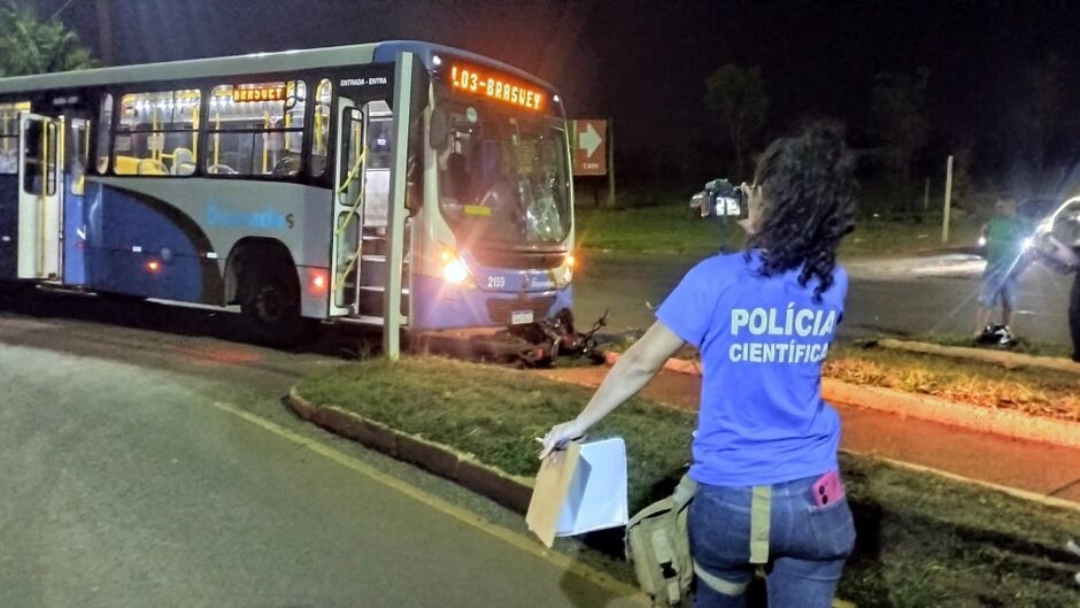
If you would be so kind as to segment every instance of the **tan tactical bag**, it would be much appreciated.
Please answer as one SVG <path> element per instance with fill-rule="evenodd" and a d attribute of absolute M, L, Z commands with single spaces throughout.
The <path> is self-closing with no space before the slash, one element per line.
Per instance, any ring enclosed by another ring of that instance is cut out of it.
<path fill-rule="evenodd" d="M 628 523 L 626 533 L 626 557 L 633 563 L 640 586 L 653 600 L 653 605 L 657 607 L 691 606 L 692 602 L 691 596 L 694 577 L 694 564 L 691 556 L 687 521 L 690 503 L 696 490 L 696 483 L 685 475 L 672 496 L 651 504 L 635 515 Z"/>

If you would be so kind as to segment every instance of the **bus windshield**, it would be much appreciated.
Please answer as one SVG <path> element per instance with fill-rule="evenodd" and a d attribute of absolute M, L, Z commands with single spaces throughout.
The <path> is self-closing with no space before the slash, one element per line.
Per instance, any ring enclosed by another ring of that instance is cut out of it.
<path fill-rule="evenodd" d="M 441 212 L 460 240 L 475 245 L 508 248 L 529 248 L 558 245 L 564 242 L 571 233 L 571 212 L 564 122 L 550 116 L 526 116 L 482 105 L 445 102 L 440 109 L 446 119 L 445 141 L 437 142 L 439 151 L 439 199 Z"/>

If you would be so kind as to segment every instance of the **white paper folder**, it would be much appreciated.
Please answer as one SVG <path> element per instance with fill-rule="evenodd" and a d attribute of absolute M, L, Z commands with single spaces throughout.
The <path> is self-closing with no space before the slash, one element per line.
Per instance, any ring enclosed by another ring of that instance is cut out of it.
<path fill-rule="evenodd" d="M 529 528 L 536 533 L 546 546 L 551 547 L 555 537 L 572 536 L 602 529 L 625 526 L 628 520 L 627 491 L 627 460 L 624 440 L 616 437 L 583 444 L 571 442 L 565 450 L 557 452 L 542 463 L 538 474 L 526 519 Z"/>

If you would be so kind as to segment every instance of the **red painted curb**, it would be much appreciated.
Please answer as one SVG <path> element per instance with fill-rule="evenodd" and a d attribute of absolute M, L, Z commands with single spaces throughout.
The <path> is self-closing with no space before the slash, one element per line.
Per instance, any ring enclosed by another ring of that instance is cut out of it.
<path fill-rule="evenodd" d="M 987 433 L 1080 449 L 1080 423 L 961 403 L 937 397 L 872 386 L 851 384 L 827 376 L 822 382 L 822 398 L 829 402 L 892 413 Z M 664 366 L 665 370 L 692 375 L 701 375 L 700 362 L 669 359 Z M 607 353 L 604 360 L 612 366 L 619 358 L 619 353 Z"/>

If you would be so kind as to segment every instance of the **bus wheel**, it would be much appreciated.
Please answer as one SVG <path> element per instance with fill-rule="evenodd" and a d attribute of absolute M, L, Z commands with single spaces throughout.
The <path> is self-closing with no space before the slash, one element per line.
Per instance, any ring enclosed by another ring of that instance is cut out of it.
<path fill-rule="evenodd" d="M 305 336 L 306 325 L 300 311 L 300 292 L 295 270 L 289 264 L 279 263 L 275 264 L 271 263 L 263 267 L 254 268 L 246 279 L 240 304 L 242 312 L 247 320 L 250 331 L 259 342 L 274 346 L 294 346 L 300 344 Z"/>

